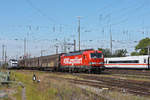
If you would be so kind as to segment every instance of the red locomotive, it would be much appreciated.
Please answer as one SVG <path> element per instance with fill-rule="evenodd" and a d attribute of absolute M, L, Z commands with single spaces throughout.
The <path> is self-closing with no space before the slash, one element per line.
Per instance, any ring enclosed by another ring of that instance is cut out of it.
<path fill-rule="evenodd" d="M 61 57 L 61 68 L 64 69 L 68 69 L 70 71 L 81 71 L 96 72 L 101 72 L 101 70 L 104 70 L 104 58 L 102 52 L 103 51 L 93 50 L 86 50 L 84 51 L 76 52 L 64 54 Z"/>
<path fill-rule="evenodd" d="M 62 54 L 53 55 L 45 56 L 34 58 L 24 59 L 19 61 L 19 66 L 26 69 L 33 69 L 46 70 L 57 71 L 74 72 L 93 72 L 100 73 L 103 69 L 104 71 L 104 58 L 102 52 L 102 51 L 95 50 L 91 49 L 92 50 L 84 50 L 73 52 Z"/>

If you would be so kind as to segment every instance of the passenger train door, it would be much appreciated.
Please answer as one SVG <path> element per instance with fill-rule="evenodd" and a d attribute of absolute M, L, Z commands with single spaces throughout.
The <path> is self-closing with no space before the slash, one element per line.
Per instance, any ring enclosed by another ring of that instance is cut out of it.
<path fill-rule="evenodd" d="M 150 57 L 148 55 L 148 69 L 150 69 Z"/>

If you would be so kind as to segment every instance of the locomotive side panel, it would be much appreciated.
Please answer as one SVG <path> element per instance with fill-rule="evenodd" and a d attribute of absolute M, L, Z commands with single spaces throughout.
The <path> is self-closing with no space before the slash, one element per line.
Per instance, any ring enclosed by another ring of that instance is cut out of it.
<path fill-rule="evenodd" d="M 94 51 L 87 51 L 78 53 L 74 54 L 76 53 L 70 54 L 66 54 L 62 56 L 61 57 L 61 65 L 64 66 L 89 66 L 93 67 L 92 66 L 96 67 L 97 65 L 97 67 L 104 66 L 104 58 L 101 51 L 96 51 L 92 50 Z"/>

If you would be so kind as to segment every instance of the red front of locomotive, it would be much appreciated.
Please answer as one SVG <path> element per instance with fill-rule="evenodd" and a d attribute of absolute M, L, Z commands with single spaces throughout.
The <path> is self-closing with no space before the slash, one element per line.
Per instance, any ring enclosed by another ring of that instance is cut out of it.
<path fill-rule="evenodd" d="M 85 51 L 87 50 L 84 51 L 76 52 L 65 54 L 64 53 L 61 57 L 61 67 L 64 68 L 62 67 L 67 68 L 65 67 L 74 68 L 89 69 L 104 69 L 104 58 L 102 52 L 103 51 L 93 50 L 89 50 Z"/>
<path fill-rule="evenodd" d="M 104 67 L 104 57 L 102 53 L 102 51 L 95 50 L 93 51 L 88 52 L 88 57 L 89 55 L 88 61 L 88 65 L 94 67 Z"/>

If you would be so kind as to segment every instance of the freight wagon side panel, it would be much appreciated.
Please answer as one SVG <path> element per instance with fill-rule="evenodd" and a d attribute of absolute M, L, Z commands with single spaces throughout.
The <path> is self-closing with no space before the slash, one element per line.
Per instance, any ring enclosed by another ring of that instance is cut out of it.
<path fill-rule="evenodd" d="M 41 67 L 59 67 L 59 55 L 51 55 L 49 56 L 41 57 L 40 59 L 41 63 L 40 61 L 41 64 Z"/>

